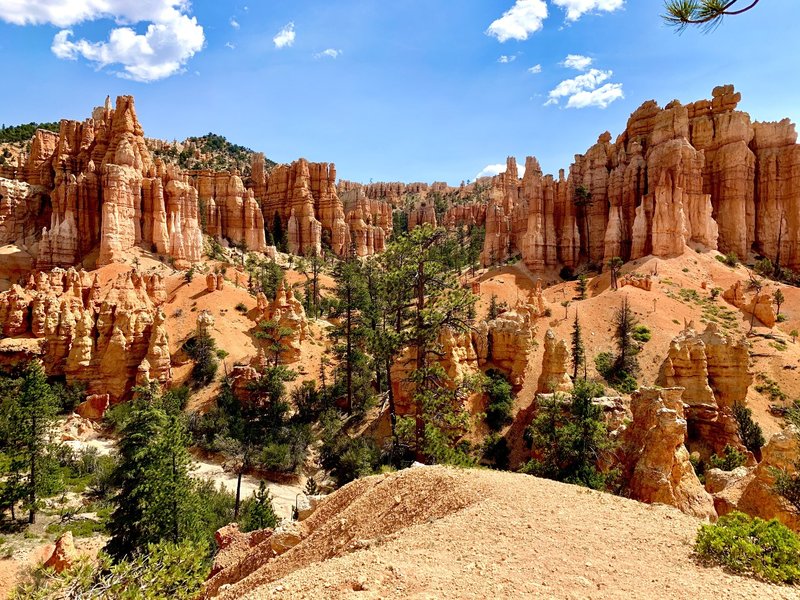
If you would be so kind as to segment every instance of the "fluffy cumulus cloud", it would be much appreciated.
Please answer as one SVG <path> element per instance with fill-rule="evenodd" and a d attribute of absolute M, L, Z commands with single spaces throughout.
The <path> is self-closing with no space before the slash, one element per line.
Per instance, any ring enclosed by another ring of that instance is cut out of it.
<path fill-rule="evenodd" d="M 19 25 L 36 25 L 49 24 L 64 28 L 55 35 L 51 47 L 52 52 L 59 58 L 73 60 L 83 58 L 101 68 L 118 64 L 122 69 L 116 73 L 123 78 L 146 82 L 165 78 L 182 71 L 187 61 L 203 48 L 205 41 L 204 31 L 195 18 L 188 15 L 190 8 L 188 0 L 5 0 L 0 3 L 0 20 Z M 84 39 L 74 39 L 73 27 L 81 23 L 100 19 L 113 19 L 117 26 L 109 31 L 108 40 L 95 42 Z M 137 33 L 130 25 L 149 23 L 144 33 Z"/>
<path fill-rule="evenodd" d="M 235 29 L 240 29 L 240 23 L 233 17 L 232 16 L 229 22 L 230 26 Z"/>
<path fill-rule="evenodd" d="M 328 58 L 335 59 L 342 55 L 342 50 L 331 48 L 325 50 L 314 55 L 316 59 Z"/>
<path fill-rule="evenodd" d="M 497 62 L 504 64 L 507 64 L 513 62 L 517 59 L 517 55 L 503 55 L 499 57 Z"/>
<path fill-rule="evenodd" d="M 554 4 L 562 8 L 566 13 L 566 19 L 569 21 L 577 21 L 583 14 L 591 12 L 612 12 L 621 8 L 624 4 L 624 0 L 552 0 Z"/>
<path fill-rule="evenodd" d="M 273 37 L 273 41 L 276 48 L 280 49 L 292 46 L 294 43 L 296 35 L 294 22 L 290 22 L 285 26 Z"/>
<path fill-rule="evenodd" d="M 507 169 L 507 163 L 499 163 L 497 164 L 491 164 L 487 166 L 475 176 L 475 179 L 479 179 L 483 177 L 492 177 L 504 173 Z M 518 165 L 518 174 L 520 177 L 524 176 L 525 170 L 524 165 Z"/>
<path fill-rule="evenodd" d="M 615 101 L 624 97 L 622 84 L 613 83 L 609 83 L 593 90 L 583 90 L 572 95 L 567 102 L 567 108 L 580 108 L 593 107 L 605 108 Z"/>
<path fill-rule="evenodd" d="M 548 15 L 546 0 L 516 0 L 514 6 L 492 23 L 487 30 L 486 34 L 495 37 L 501 42 L 505 42 L 509 40 L 527 40 L 529 35 L 540 30 L 544 21 Z"/>
<path fill-rule="evenodd" d="M 575 54 L 569 54 L 561 64 L 562 66 L 580 71 L 585 71 L 593 62 L 593 58 Z"/>
<path fill-rule="evenodd" d="M 538 64 L 531 67 L 527 71 L 531 74 L 538 74 L 542 73 L 542 68 L 541 64 Z"/>
<path fill-rule="evenodd" d="M 622 84 L 606 83 L 613 75 L 612 70 L 601 70 L 593 68 L 586 72 L 573 78 L 562 81 L 554 89 L 550 91 L 545 106 L 552 105 L 558 105 L 563 98 L 567 98 L 567 108 L 584 108 L 593 106 L 601 108 L 605 108 L 614 101 L 624 97 Z"/>

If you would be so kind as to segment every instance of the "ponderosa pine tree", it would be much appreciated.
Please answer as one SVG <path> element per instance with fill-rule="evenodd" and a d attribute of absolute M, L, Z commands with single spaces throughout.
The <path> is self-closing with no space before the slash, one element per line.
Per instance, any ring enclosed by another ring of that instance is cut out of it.
<path fill-rule="evenodd" d="M 189 539 L 197 539 L 199 532 L 193 525 L 196 512 L 196 498 L 189 473 L 191 461 L 187 450 L 189 439 L 181 414 L 166 414 L 162 407 L 158 393 L 150 387 L 134 391 L 143 396 L 134 398 L 130 415 L 124 425 L 118 447 L 119 461 L 113 477 L 119 490 L 113 500 L 114 507 L 109 524 L 110 539 L 106 547 L 110 555 L 118 560 L 131 555 L 151 544 L 166 540 L 176 543 Z"/>
<path fill-rule="evenodd" d="M 571 339 L 571 348 L 573 372 L 573 381 L 577 381 L 580 367 L 585 365 L 585 347 L 582 338 L 582 332 L 578 317 L 577 310 L 576 312 Z"/>
<path fill-rule="evenodd" d="M 363 313 L 368 309 L 370 302 L 369 292 L 363 266 L 358 259 L 351 257 L 338 263 L 334 270 L 335 288 L 335 310 L 341 315 L 341 324 L 332 329 L 330 336 L 336 342 L 334 350 L 339 360 L 339 369 L 344 372 L 348 414 L 352 412 L 355 404 L 362 410 L 372 395 L 371 382 L 371 370 L 365 348 L 367 341 L 367 332 L 364 324 Z"/>
<path fill-rule="evenodd" d="M 247 532 L 251 531 L 277 527 L 280 521 L 273 507 L 271 495 L 264 481 L 260 481 L 258 490 L 253 492 L 253 496 L 244 506 L 242 522 L 242 531 Z"/>
<path fill-rule="evenodd" d="M 602 407 L 594 404 L 593 399 L 603 395 L 603 387 L 593 382 L 577 380 L 568 400 L 561 394 L 555 394 L 541 402 L 538 414 L 526 432 L 526 438 L 530 440 L 536 457 L 526 464 L 523 470 L 530 474 L 596 489 L 603 489 L 608 484 L 608 474 L 601 471 L 598 465 L 603 462 L 603 457 L 614 448 L 603 415 Z"/>
<path fill-rule="evenodd" d="M 666 0 L 664 4 L 666 13 L 662 17 L 666 23 L 681 31 L 690 26 L 699 26 L 708 31 L 712 30 L 718 26 L 726 16 L 740 15 L 756 7 L 760 0 Z"/>
<path fill-rule="evenodd" d="M 44 465 L 50 443 L 49 435 L 57 410 L 57 401 L 47 381 L 43 366 L 39 361 L 31 361 L 24 369 L 12 398 L 10 426 L 12 455 L 12 471 L 10 484 L 14 487 L 15 492 L 12 496 L 23 497 L 29 512 L 28 523 L 35 524 L 38 507 L 38 494 L 49 474 Z"/>
<path fill-rule="evenodd" d="M 448 234 L 445 230 L 427 224 L 416 228 L 408 236 L 392 242 L 392 255 L 402 254 L 407 258 L 393 275 L 403 291 L 403 299 L 400 330 L 404 332 L 404 345 L 409 349 L 409 360 L 413 361 L 413 374 L 411 379 L 415 389 L 415 402 L 418 412 L 415 420 L 413 436 L 405 435 L 420 457 L 436 458 L 431 454 L 442 454 L 445 446 L 457 453 L 454 447 L 468 427 L 467 415 L 463 408 L 463 394 L 477 386 L 477 382 L 451 382 L 434 358 L 441 354 L 440 337 L 443 330 L 449 329 L 458 335 L 469 329 L 474 311 L 475 296 L 463 288 L 438 246 Z M 407 422 L 404 428 L 407 433 L 410 428 Z M 440 426 L 444 423 L 450 423 L 445 429 Z M 458 461 L 462 463 L 464 457 L 458 456 Z M 449 461 L 451 455 L 445 455 L 445 460 Z"/>

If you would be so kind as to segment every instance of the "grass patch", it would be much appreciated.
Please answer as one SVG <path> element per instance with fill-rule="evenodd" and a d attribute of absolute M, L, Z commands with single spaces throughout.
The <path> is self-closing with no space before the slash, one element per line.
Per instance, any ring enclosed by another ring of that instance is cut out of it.
<path fill-rule="evenodd" d="M 105 523 L 91 519 L 79 518 L 67 523 L 52 523 L 46 527 L 46 533 L 57 538 L 67 531 L 71 531 L 74 537 L 78 538 L 85 537 L 91 537 L 97 534 L 103 534 L 107 533 Z"/>

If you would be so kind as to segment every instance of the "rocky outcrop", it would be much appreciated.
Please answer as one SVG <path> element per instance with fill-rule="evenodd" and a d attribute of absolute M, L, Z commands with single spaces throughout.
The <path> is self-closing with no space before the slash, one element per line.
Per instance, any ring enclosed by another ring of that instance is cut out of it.
<path fill-rule="evenodd" d="M 679 388 L 663 389 L 645 388 L 633 393 L 631 400 L 632 421 L 622 435 L 624 478 L 628 495 L 632 498 L 646 503 L 660 503 L 674 506 L 684 512 L 702 518 L 716 518 L 712 496 L 703 489 L 689 459 L 689 453 L 684 445 L 687 429 L 682 398 L 683 390 Z"/>
<path fill-rule="evenodd" d="M 743 338 L 735 338 L 723 335 L 712 322 L 702 334 L 697 334 L 690 326 L 672 341 L 666 358 L 661 367 L 656 384 L 665 387 L 679 387 L 684 389 L 681 395 L 688 423 L 688 447 L 707 459 L 713 454 L 723 455 L 725 446 L 729 445 L 747 453 L 739 437 L 737 424 L 733 416 L 733 405 L 746 403 L 747 390 L 752 382 L 752 375 L 749 370 L 749 354 L 747 341 Z"/>
<path fill-rule="evenodd" d="M 76 565 L 80 558 L 79 554 L 75 547 L 72 531 L 67 531 L 59 537 L 56 543 L 52 554 L 44 563 L 43 567 L 53 569 L 56 573 L 60 573 L 69 569 Z"/>
<path fill-rule="evenodd" d="M 480 323 L 472 332 L 472 343 L 481 368 L 495 367 L 506 375 L 512 385 L 518 388 L 522 386 L 530 355 L 534 346 L 534 326 L 529 311 L 525 310 L 529 305 L 523 306 L 503 313 L 493 320 Z"/>
<path fill-rule="evenodd" d="M 714 88 L 711 99 L 684 105 L 674 100 L 661 109 L 654 101 L 646 102 L 630 116 L 625 130 L 614 142 L 607 131 L 584 155 L 578 155 L 565 180 L 563 170 L 557 179 L 543 175 L 535 158 L 527 158 L 525 176 L 519 180 L 515 160 L 509 159 L 506 172 L 492 178 L 486 215 L 486 236 L 482 263 L 491 265 L 519 253 L 530 270 L 576 266 L 579 261 L 602 263 L 617 255 L 627 261 L 649 255 L 668 257 L 681 254 L 689 243 L 743 256 L 751 249 L 792 268 L 800 268 L 800 191 L 800 152 L 794 125 L 787 120 L 776 123 L 752 123 L 748 114 L 736 110 L 740 97 L 730 85 Z"/>
<path fill-rule="evenodd" d="M 26 287 L 15 286 L 0 295 L 0 325 L 4 336 L 16 338 L 32 338 L 42 340 L 42 360 L 49 375 L 66 375 L 68 382 L 81 381 L 87 383 L 87 394 L 108 394 L 112 402 L 127 397 L 143 364 L 147 363 L 147 373 L 150 378 L 165 382 L 171 380 L 171 363 L 163 314 L 157 306 L 163 301 L 164 285 L 160 275 L 128 271 L 120 274 L 105 293 L 97 280 L 84 271 L 54 269 L 32 275 Z M 20 351 L 18 361 L 26 360 L 27 353 Z"/>
<path fill-rule="evenodd" d="M 283 280 L 276 294 L 275 300 L 268 302 L 263 293 L 259 293 L 257 300 L 258 304 L 258 309 L 261 314 L 261 322 L 271 322 L 275 324 L 274 334 L 282 349 L 279 357 L 281 362 L 285 364 L 296 362 L 300 359 L 302 351 L 302 343 L 308 336 L 308 323 L 302 303 L 295 298 L 291 288 Z"/>
<path fill-rule="evenodd" d="M 385 249 L 387 240 L 391 236 L 393 229 L 393 223 L 391 206 L 384 201 L 368 199 L 361 188 L 357 189 L 343 193 L 341 197 L 344 204 L 345 216 L 351 242 L 350 250 L 354 251 L 356 256 L 369 256 L 381 252 Z"/>
<path fill-rule="evenodd" d="M 224 289 L 225 285 L 225 279 L 223 273 L 217 273 L 209 272 L 206 276 L 206 288 L 208 292 L 220 291 Z"/>
<path fill-rule="evenodd" d="M 75 413 L 86 419 L 97 421 L 102 420 L 106 411 L 110 405 L 110 396 L 107 394 L 96 394 L 90 396 L 75 408 Z"/>
<path fill-rule="evenodd" d="M 746 295 L 746 286 L 743 281 L 738 280 L 729 288 L 723 292 L 723 297 L 726 301 L 742 311 L 746 315 L 754 316 L 759 321 L 766 326 L 771 328 L 776 324 L 777 316 L 773 304 L 772 293 L 769 288 L 765 288 L 758 292 L 753 294 L 748 302 Z"/>
<path fill-rule="evenodd" d="M 711 487 L 719 515 L 726 514 L 735 510 L 768 520 L 775 518 L 796 531 L 800 531 L 800 517 L 790 504 L 775 492 L 775 470 L 783 470 L 794 474 L 797 470 L 797 461 L 800 454 L 800 432 L 793 425 L 774 435 L 762 450 L 762 460 L 755 468 L 740 468 L 720 481 L 715 481 L 712 475 L 711 486 L 707 477 L 707 489 Z"/>
<path fill-rule="evenodd" d="M 557 340 L 553 331 L 548 329 L 545 336 L 542 368 L 537 385 L 537 393 L 569 392 L 573 387 L 570 375 L 570 356 L 565 339 Z"/>
<path fill-rule="evenodd" d="M 441 330 L 437 342 L 438 362 L 453 382 L 492 368 L 501 371 L 516 389 L 522 388 L 530 355 L 534 346 L 534 327 L 529 313 L 523 310 L 512 310 L 499 315 L 496 319 L 477 324 L 470 332 L 456 333 L 447 328 Z M 416 350 L 410 347 L 395 360 L 391 370 L 392 387 L 396 413 L 400 416 L 416 414 L 416 408 L 413 401 L 414 389 L 410 376 L 416 367 Z M 470 403 L 474 398 L 465 400 Z"/>

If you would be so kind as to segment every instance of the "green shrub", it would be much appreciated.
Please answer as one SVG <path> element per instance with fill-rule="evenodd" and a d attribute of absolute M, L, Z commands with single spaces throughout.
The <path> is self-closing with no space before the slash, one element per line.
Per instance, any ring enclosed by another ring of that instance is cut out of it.
<path fill-rule="evenodd" d="M 715 258 L 719 261 L 728 266 L 734 269 L 739 263 L 739 259 L 736 253 L 731 252 L 724 256 L 722 255 L 717 255 Z"/>
<path fill-rule="evenodd" d="M 280 520 L 275 512 L 272 502 L 271 495 L 264 481 L 260 481 L 259 490 L 253 492 L 253 496 L 249 499 L 244 501 L 242 505 L 241 520 L 241 530 L 246 532 L 268 528 L 275 528 L 279 524 Z"/>
<path fill-rule="evenodd" d="M 641 343 L 649 342 L 652 336 L 651 332 L 647 326 L 643 325 L 636 325 L 633 329 L 631 336 L 634 340 Z"/>
<path fill-rule="evenodd" d="M 723 451 L 723 456 L 720 457 L 716 454 L 712 455 L 710 459 L 709 464 L 712 468 L 716 468 L 725 471 L 731 471 L 746 464 L 746 455 L 730 445 L 726 445 Z"/>
<path fill-rule="evenodd" d="M 749 451 L 754 453 L 758 457 L 760 454 L 760 449 L 765 445 L 765 439 L 761 427 L 752 419 L 752 410 L 748 408 L 741 403 L 738 402 L 733 404 L 733 415 L 737 423 L 738 431 L 742 443 Z"/>
<path fill-rule="evenodd" d="M 599 374 L 613 387 L 619 392 L 629 394 L 638 389 L 638 383 L 635 377 L 625 371 L 621 371 L 615 368 L 615 357 L 609 352 L 602 352 L 595 357 L 595 367 Z"/>
<path fill-rule="evenodd" d="M 183 350 L 192 358 L 195 363 L 192 370 L 191 379 L 199 388 L 210 384 L 215 379 L 218 368 L 217 351 L 215 340 L 207 333 L 201 333 L 190 338 L 183 344 Z"/>
<path fill-rule="evenodd" d="M 483 455 L 484 459 L 491 463 L 498 469 L 503 470 L 507 470 L 509 466 L 510 449 L 507 440 L 498 433 L 492 433 L 484 440 L 483 447 Z"/>
<path fill-rule="evenodd" d="M 73 567 L 57 575 L 50 569 L 39 569 L 32 574 L 29 580 L 18 585 L 11 597 L 18 600 L 34 598 L 117 598 L 143 599 L 168 598 L 175 600 L 188 600 L 196 597 L 210 570 L 210 566 L 207 560 L 208 552 L 205 546 L 187 542 L 176 545 L 165 542 L 148 546 L 147 551 L 113 565 L 109 556 L 100 553 L 97 566 L 87 561 L 80 561 Z"/>
<path fill-rule="evenodd" d="M 787 315 L 783 313 L 779 313 L 776 318 L 777 323 L 782 323 L 787 321 L 788 319 Z"/>
<path fill-rule="evenodd" d="M 695 551 L 700 558 L 710 563 L 721 565 L 737 573 L 749 574 L 773 583 L 794 584 L 800 582 L 800 537 L 776 520 L 766 521 L 759 518 L 752 518 L 737 511 L 720 518 L 716 524 L 703 525 L 699 530 L 695 545 Z"/>
<path fill-rule="evenodd" d="M 486 422 L 492 431 L 497 431 L 510 422 L 513 405 L 512 387 L 505 375 L 497 369 L 491 369 L 486 373 L 487 381 L 484 387 L 489 399 L 486 411 Z"/>
<path fill-rule="evenodd" d="M 247 307 L 243 302 L 239 302 L 235 307 L 235 310 L 243 314 L 245 314 L 249 311 Z"/>

